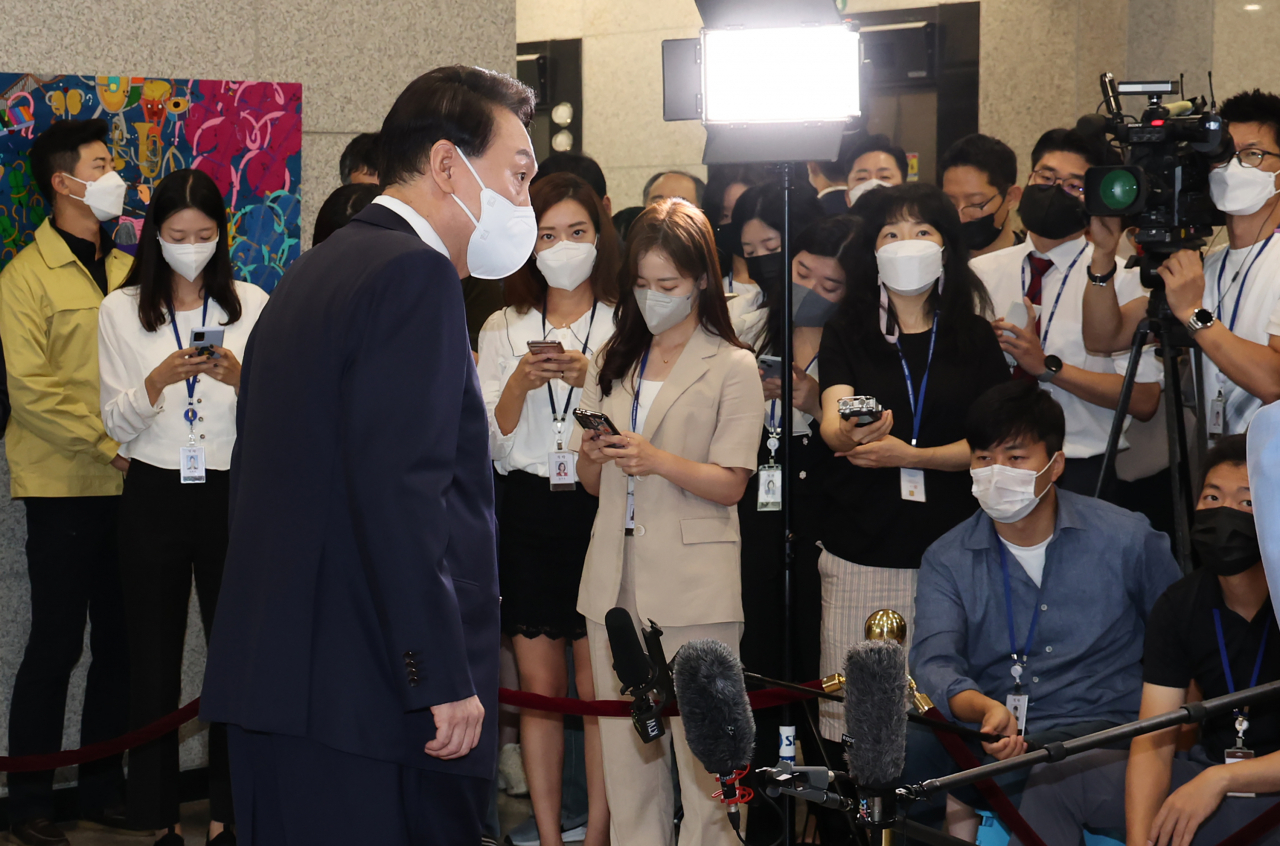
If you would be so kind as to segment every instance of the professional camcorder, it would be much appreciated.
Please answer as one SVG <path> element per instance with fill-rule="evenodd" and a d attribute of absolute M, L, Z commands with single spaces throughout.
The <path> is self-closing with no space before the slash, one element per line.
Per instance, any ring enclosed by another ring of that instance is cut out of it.
<path fill-rule="evenodd" d="M 1214 166 L 1227 162 L 1234 153 L 1234 145 L 1225 121 L 1216 113 L 1216 104 L 1207 104 L 1203 98 L 1164 105 L 1161 98 L 1181 92 L 1179 82 L 1116 82 L 1111 72 L 1099 78 L 1107 114 L 1082 117 L 1078 128 L 1087 134 L 1105 133 L 1125 149 L 1125 165 L 1091 167 L 1086 174 L 1085 202 L 1088 213 L 1095 216 L 1122 216 L 1138 229 L 1135 239 L 1149 259 L 1142 264 L 1142 283 L 1149 288 L 1162 288 L 1162 280 L 1154 271 L 1167 256 L 1178 250 L 1202 248 L 1213 227 L 1226 222 L 1210 198 L 1208 176 Z M 1147 96 L 1147 108 L 1137 120 L 1123 113 L 1120 97 L 1130 95 Z"/>

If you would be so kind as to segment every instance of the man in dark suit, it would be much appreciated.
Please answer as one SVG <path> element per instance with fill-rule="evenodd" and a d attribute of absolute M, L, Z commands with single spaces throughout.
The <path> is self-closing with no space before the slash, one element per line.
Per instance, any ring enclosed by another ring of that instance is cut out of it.
<path fill-rule="evenodd" d="M 818 198 L 826 215 L 832 217 L 847 214 L 849 210 L 846 196 L 848 188 L 847 179 L 855 156 L 859 134 L 850 134 L 843 136 L 836 160 L 830 161 L 812 161 L 807 163 L 809 182 L 818 193 Z"/>
<path fill-rule="evenodd" d="M 227 724 L 239 835 L 247 846 L 290 844 L 477 844 L 495 765 L 499 619 L 493 491 L 485 410 L 468 339 L 460 277 L 506 275 L 525 263 L 537 236 L 526 184 L 537 170 L 526 128 L 533 113 L 533 92 L 508 76 L 473 68 L 455 67 L 432 70 L 410 84 L 395 102 L 382 127 L 380 176 L 386 191 L 342 229 L 298 260 L 284 276 L 249 341 L 244 362 L 232 469 L 231 538 L 205 680 L 202 717 Z"/>

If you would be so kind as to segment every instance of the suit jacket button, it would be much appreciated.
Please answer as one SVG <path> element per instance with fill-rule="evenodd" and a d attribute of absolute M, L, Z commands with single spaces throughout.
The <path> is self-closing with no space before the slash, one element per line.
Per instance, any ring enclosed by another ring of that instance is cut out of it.
<path fill-rule="evenodd" d="M 402 654 L 405 659 L 411 659 L 414 655 L 414 651 L 407 651 Z"/>
<path fill-rule="evenodd" d="M 641 525 L 637 524 L 634 528 L 634 536 L 643 536 L 645 533 L 645 527 Z"/>
<path fill-rule="evenodd" d="M 418 678 L 413 678 L 409 680 L 409 685 L 412 687 L 416 687 L 419 683 Z"/>

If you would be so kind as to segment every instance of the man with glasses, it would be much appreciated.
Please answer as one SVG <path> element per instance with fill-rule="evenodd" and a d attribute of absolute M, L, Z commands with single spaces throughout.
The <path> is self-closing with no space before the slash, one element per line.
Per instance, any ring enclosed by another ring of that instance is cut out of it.
<path fill-rule="evenodd" d="M 1062 406 L 1066 417 L 1065 470 L 1058 484 L 1062 489 L 1091 496 L 1095 492 L 1113 416 L 1119 398 L 1128 356 L 1121 353 L 1099 355 L 1088 351 L 1082 331 L 1082 299 L 1091 282 L 1112 286 L 1124 303 L 1143 295 L 1136 270 L 1117 269 L 1115 255 L 1121 232 L 1117 218 L 1089 218 L 1083 204 L 1085 170 L 1105 163 L 1110 151 L 1072 130 L 1055 128 L 1043 134 L 1032 151 L 1033 168 L 1019 203 L 1019 213 L 1029 233 L 1025 243 L 974 258 L 971 266 L 986 285 L 998 318 L 992 323 L 1017 377 L 1038 380 Z M 1129 411 L 1140 420 L 1150 420 L 1159 405 L 1160 371 L 1151 348 L 1144 353 Z M 1024 306 L 1026 317 L 1015 313 Z"/>
<path fill-rule="evenodd" d="M 1022 187 L 1017 185 L 1017 157 L 1013 150 L 1000 140 L 981 134 L 972 134 L 957 141 L 943 154 L 941 165 L 943 191 L 952 200 L 960 215 L 964 236 L 974 258 L 1022 243 L 1026 236 L 1015 229 L 1012 211 L 1021 199 Z"/>
<path fill-rule="evenodd" d="M 1280 96 L 1255 90 L 1231 97 L 1222 104 L 1221 116 L 1227 120 L 1237 154 L 1210 174 L 1212 202 L 1226 214 L 1227 248 L 1213 253 L 1202 263 L 1198 252 L 1186 249 L 1171 256 L 1158 271 L 1165 282 L 1169 308 L 1186 325 L 1205 356 L 1202 388 L 1206 415 L 1203 425 L 1210 438 L 1244 432 L 1259 407 L 1280 399 L 1280 238 L 1274 238 L 1280 219 L 1276 174 L 1280 172 Z M 1127 347 L 1146 310 L 1146 297 L 1131 302 L 1106 287 L 1091 288 L 1085 295 L 1086 340 L 1092 349 L 1119 349 Z"/>

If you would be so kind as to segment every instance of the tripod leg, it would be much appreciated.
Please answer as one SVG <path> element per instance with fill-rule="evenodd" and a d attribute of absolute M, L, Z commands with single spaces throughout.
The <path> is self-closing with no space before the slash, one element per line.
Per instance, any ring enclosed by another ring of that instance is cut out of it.
<path fill-rule="evenodd" d="M 1144 319 L 1135 331 L 1131 345 L 1131 351 L 1103 457 L 1103 465 L 1094 494 L 1096 498 L 1101 498 L 1114 473 L 1114 466 L 1119 441 L 1123 433 L 1132 393 L 1141 359 L 1144 343 L 1150 329 L 1149 320 Z"/>
<path fill-rule="evenodd" d="M 1183 416 L 1183 400 L 1181 386 L 1181 375 L 1177 355 L 1178 349 L 1166 342 L 1164 346 L 1165 405 L 1169 455 L 1170 477 L 1174 511 L 1174 525 L 1173 552 L 1184 574 L 1191 573 L 1189 480 L 1186 475 L 1187 464 L 1184 455 L 1184 446 L 1187 442 L 1185 422 Z"/>

